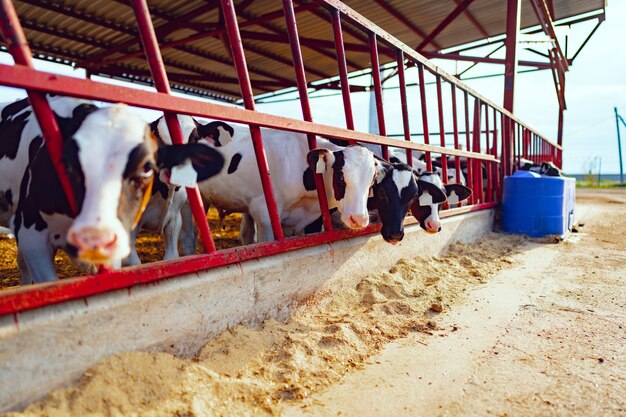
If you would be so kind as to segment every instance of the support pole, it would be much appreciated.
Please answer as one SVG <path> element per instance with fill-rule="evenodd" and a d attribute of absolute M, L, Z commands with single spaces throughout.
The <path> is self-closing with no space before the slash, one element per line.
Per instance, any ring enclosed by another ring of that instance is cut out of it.
<path fill-rule="evenodd" d="M 621 142 L 620 129 L 619 122 L 620 117 L 619 115 L 616 107 L 614 107 L 614 109 L 616 120 L 617 137 L 618 141 L 618 148 L 620 167 L 620 183 L 622 184 L 624 183 L 623 174 L 623 164 L 622 153 Z"/>
<path fill-rule="evenodd" d="M 518 53 L 517 42 L 520 28 L 521 6 L 521 0 L 507 0 L 507 12 L 506 37 L 505 41 L 506 47 L 504 88 L 504 108 L 514 114 L 514 91 L 518 60 Z M 504 156 L 505 168 L 505 175 L 510 175 L 512 172 L 512 156 L 511 151 L 513 147 L 509 146 L 514 139 L 513 124 L 510 119 L 505 118 L 505 124 L 503 132 L 503 139 L 508 145 L 502 149 L 507 152 Z"/>
<path fill-rule="evenodd" d="M 255 106 L 251 84 L 236 15 L 233 0 L 220 0 L 221 5 L 236 71 L 239 81 L 244 105 L 247 110 L 255 110 Z M 270 176 L 269 167 L 262 140 L 260 126 L 250 125 L 250 130 L 258 168 L 273 233 L 275 240 L 283 240 L 284 238 L 276 203 L 273 187 Z"/>
<path fill-rule="evenodd" d="M 342 95 L 347 129 L 354 130 L 354 124 L 351 101 L 347 67 L 341 22 L 340 11 L 333 9 L 331 12 L 334 39 L 336 50 Z"/>
<path fill-rule="evenodd" d="M 383 105 L 382 83 L 380 76 L 380 68 L 377 41 L 377 37 L 374 33 L 370 33 L 369 36 L 371 65 L 372 71 L 373 84 L 375 96 L 378 125 L 378 133 L 382 136 L 386 136 L 386 129 Z M 385 145 L 381 145 L 382 157 L 388 161 L 389 159 L 388 147 Z"/>
<path fill-rule="evenodd" d="M 53 166 L 65 195 L 72 215 L 78 215 L 77 204 L 62 160 L 63 140 L 57 121 L 44 93 L 27 90 L 28 97 L 42 132 L 45 144 Z M 0 31 L 16 64 L 25 66 L 29 68 L 34 68 L 31 51 L 11 0 L 1 0 L 0 5 Z"/>
<path fill-rule="evenodd" d="M 294 9 L 293 0 L 283 0 L 283 6 L 287 30 L 292 56 L 303 117 L 305 121 L 313 121 L 308 92 L 306 79 L 306 75 L 297 27 L 296 16 Z M 314 178 L 325 232 L 333 229 L 328 205 L 323 176 L 315 173 Z M 307 135 L 309 150 L 315 149 L 317 146 L 316 136 L 311 133 Z"/>
<path fill-rule="evenodd" d="M 133 0 L 132 4 L 145 53 L 147 57 L 155 87 L 160 93 L 171 94 L 169 82 L 165 69 L 148 7 L 145 0 Z M 208 253 L 216 251 L 206 216 L 206 211 L 203 205 L 198 187 L 192 188 L 186 188 L 188 198 L 194 219 L 196 223 L 204 250 Z M 183 144 L 184 141 L 181 128 L 176 114 L 172 112 L 163 112 L 173 144 Z"/>

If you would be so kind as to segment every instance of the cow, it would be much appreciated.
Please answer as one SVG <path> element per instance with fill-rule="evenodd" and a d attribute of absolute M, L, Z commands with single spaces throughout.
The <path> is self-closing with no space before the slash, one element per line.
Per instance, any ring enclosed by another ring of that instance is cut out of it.
<path fill-rule="evenodd" d="M 471 196 L 472 190 L 464 185 L 465 181 L 462 172 L 460 177 L 461 183 L 452 182 L 444 185 L 441 179 L 443 174 L 440 166 L 434 173 L 427 171 L 427 165 L 423 160 L 414 157 L 412 161 L 413 165 L 414 174 L 422 181 L 431 183 L 434 187 L 445 191 L 448 203 L 453 204 L 458 204 Z M 412 203 L 410 207 L 411 212 L 424 230 L 429 233 L 438 233 L 441 229 L 441 222 L 438 214 L 441 208 L 442 201 L 434 199 L 431 202 L 429 197 L 420 196 L 417 202 Z M 399 149 L 394 149 L 390 161 L 398 163 L 406 159 L 406 151 Z M 456 170 L 448 169 L 448 179 L 456 180 Z"/>
<path fill-rule="evenodd" d="M 307 135 L 262 128 L 262 134 L 264 146 L 271 173 L 271 177 L 279 216 L 286 236 L 302 234 L 305 227 L 321 215 L 315 187 L 314 173 L 322 173 L 330 208 L 338 208 L 341 220 L 347 227 L 357 229 L 367 226 L 369 222 L 367 207 L 368 191 L 382 169 L 369 151 L 359 146 L 339 147 L 319 137 L 318 144 L 319 148 L 309 151 L 306 139 Z M 198 184 L 202 195 L 221 211 L 248 213 L 256 223 L 258 241 L 269 241 L 274 238 L 257 167 L 251 136 L 247 126 L 232 123 L 234 133 L 232 142 L 219 148 L 225 157 L 227 169 L 218 175 Z M 254 232 L 253 228 L 251 233 L 242 233 L 242 243 L 249 243 Z"/>
<path fill-rule="evenodd" d="M 100 109 L 90 102 L 67 97 L 48 96 L 48 101 L 59 125 L 63 141 L 62 159 L 77 205 L 77 215 L 72 213 L 44 143 L 41 130 L 27 99 L 0 106 L 0 188 L 7 203 L 0 208 L 0 226 L 11 228 L 17 240 L 21 285 L 56 280 L 53 258 L 56 250 L 63 249 L 74 259 L 89 264 L 119 266 L 122 259 L 129 255 L 130 232 L 138 222 L 150 196 L 155 172 L 167 173 L 174 167 L 190 161 L 200 180 L 206 179 L 220 172 L 224 162 L 219 152 L 203 144 L 169 145 L 158 147 L 148 125 L 134 110 L 121 103 Z"/>
<path fill-rule="evenodd" d="M 519 170 L 525 171 L 529 171 L 537 173 L 541 175 L 556 177 L 561 177 L 562 175 L 561 171 L 552 161 L 544 162 L 537 164 L 530 160 L 522 158 L 521 157 L 518 164 L 519 166 Z"/>
<path fill-rule="evenodd" d="M 151 197 L 137 226 L 131 233 L 130 255 L 123 260 L 123 265 L 137 265 L 141 263 L 136 251 L 136 238 L 140 230 L 145 230 L 162 234 L 165 248 L 163 259 L 173 259 L 179 256 L 178 244 L 179 238 L 182 255 L 190 255 L 195 253 L 197 238 L 197 230 L 194 226 L 185 188 L 171 185 L 166 179 L 161 180 L 160 175 L 154 178 Z M 201 139 L 218 148 L 232 141 L 233 129 L 224 122 L 214 121 L 203 124 L 190 116 L 179 115 L 178 120 L 181 127 L 184 143 L 198 143 Z M 162 116 L 150 123 L 151 133 L 155 136 L 159 147 L 171 145 L 172 141 L 164 116 Z"/>
<path fill-rule="evenodd" d="M 418 177 L 408 165 L 401 163 L 391 163 L 376 157 L 376 162 L 381 168 L 371 188 L 371 194 L 368 199 L 367 206 L 371 218 L 382 223 L 381 234 L 384 240 L 395 245 L 404 238 L 404 222 L 410 206 L 414 204 L 417 198 L 421 196 L 431 199 L 437 203 L 443 203 L 446 199 L 446 189 L 440 184 L 433 184 L 428 176 Z M 254 232 L 254 221 L 245 214 L 242 218 L 241 234 L 245 243 L 251 243 Z M 323 223 L 321 216 L 305 227 L 304 234 L 321 232 Z M 334 229 L 346 229 L 345 225 L 338 219 L 338 213 L 337 209 L 331 209 L 331 216 Z"/>

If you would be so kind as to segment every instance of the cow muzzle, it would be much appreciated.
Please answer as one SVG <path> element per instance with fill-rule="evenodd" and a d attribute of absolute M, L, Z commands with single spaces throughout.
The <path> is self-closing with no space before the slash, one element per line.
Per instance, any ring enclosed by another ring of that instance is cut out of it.
<path fill-rule="evenodd" d="M 77 256 L 82 261 L 98 264 L 102 264 L 107 265 L 112 263 L 117 256 L 119 251 L 118 238 L 117 234 L 113 231 L 107 228 L 84 227 L 76 230 L 71 230 L 68 234 L 68 242 L 77 248 L 78 252 Z"/>
<path fill-rule="evenodd" d="M 348 218 L 342 218 L 342 220 L 349 228 L 354 229 L 360 229 L 368 226 L 369 222 L 369 214 L 354 214 L 346 217 Z"/>
<path fill-rule="evenodd" d="M 441 225 L 439 222 L 429 221 L 428 220 L 424 222 L 424 224 L 423 229 L 427 232 L 433 234 L 435 234 L 441 231 Z"/>
<path fill-rule="evenodd" d="M 399 244 L 398 243 L 403 240 L 404 235 L 404 231 L 397 233 L 383 234 L 383 239 L 387 242 L 393 245 Z"/>

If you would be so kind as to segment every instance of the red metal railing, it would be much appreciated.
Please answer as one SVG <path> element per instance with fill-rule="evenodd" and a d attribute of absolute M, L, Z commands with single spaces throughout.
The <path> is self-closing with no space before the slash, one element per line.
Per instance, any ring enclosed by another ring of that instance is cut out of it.
<path fill-rule="evenodd" d="M 468 205 L 443 211 L 443 217 L 494 207 L 501 199 L 503 177 L 513 171 L 520 158 L 529 158 L 538 163 L 560 157 L 560 147 L 544 138 L 502 107 L 482 97 L 462 82 L 441 70 L 415 51 L 337 0 L 319 0 L 326 10 L 306 7 L 305 11 L 324 18 L 333 34 L 346 124 L 346 129 L 311 122 L 313 118 L 293 1 L 283 0 L 283 10 L 303 119 L 298 120 L 256 112 L 253 94 L 233 0 L 220 0 L 229 47 L 238 79 L 245 108 L 235 108 L 170 95 L 169 83 L 145 0 L 133 0 L 132 6 L 157 92 L 148 92 L 41 72 L 33 70 L 28 47 L 10 0 L 2 0 L 1 31 L 17 64 L 13 66 L 0 65 L 0 85 L 25 88 L 39 109 L 36 113 L 52 156 L 62 141 L 44 94 L 48 92 L 108 102 L 124 102 L 130 105 L 163 111 L 174 143 L 182 143 L 182 136 L 176 113 L 249 124 L 258 167 L 275 241 L 226 250 L 216 251 L 197 187 L 187 190 L 206 254 L 100 274 L 5 291 L 0 296 L 0 314 L 12 313 L 165 278 L 320 244 L 331 244 L 336 240 L 379 232 L 380 225 L 372 225 L 360 231 L 333 231 L 320 175 L 315 178 L 326 232 L 308 236 L 284 239 L 260 127 L 279 129 L 306 134 L 310 148 L 316 147 L 316 136 L 380 145 L 385 159 L 389 156 L 388 147 L 405 149 L 409 165 L 414 151 L 424 152 L 427 169 L 432 170 L 436 161 L 441 163 L 443 181 L 448 183 L 448 158 L 452 158 L 457 181 L 462 175 L 465 164 L 466 183 L 474 191 Z M 349 44 L 351 53 L 370 53 L 379 134 L 356 132 L 355 128 L 342 25 L 344 19 L 350 23 L 346 30 L 363 45 Z M 392 57 L 395 63 L 400 85 L 400 104 L 403 128 L 403 141 L 387 137 L 382 84 L 379 71 L 379 56 Z M 440 141 L 438 147 L 430 144 L 428 104 L 436 102 Z M 417 73 L 419 92 L 410 94 L 406 82 L 407 74 L 414 69 Z M 421 126 L 422 144 L 411 140 L 410 120 L 415 120 L 414 126 Z M 435 80 L 435 100 L 429 100 L 426 76 Z M 420 104 L 420 111 L 412 116 L 409 111 L 409 100 Z M 452 126 L 452 143 L 447 143 L 446 122 Z M 450 101 L 444 100 L 447 83 L 450 87 Z M 465 128 L 464 150 L 460 131 L 459 125 Z M 65 190 L 69 201 L 74 201 L 68 186 Z M 61 179 L 65 175 L 57 163 L 57 173 Z M 414 223 L 414 219 L 407 219 L 406 224 Z"/>

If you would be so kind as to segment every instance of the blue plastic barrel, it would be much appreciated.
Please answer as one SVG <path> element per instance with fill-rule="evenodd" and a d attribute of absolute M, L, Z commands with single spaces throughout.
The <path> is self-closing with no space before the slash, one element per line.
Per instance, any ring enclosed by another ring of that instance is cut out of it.
<path fill-rule="evenodd" d="M 504 178 L 502 225 L 505 232 L 524 234 L 531 237 L 540 237 L 548 235 L 562 235 L 571 230 L 574 222 L 575 188 L 576 183 L 574 178 L 562 177 L 549 177 L 526 171 L 517 171 L 515 174 Z"/>

